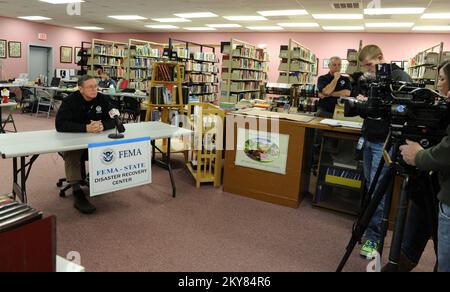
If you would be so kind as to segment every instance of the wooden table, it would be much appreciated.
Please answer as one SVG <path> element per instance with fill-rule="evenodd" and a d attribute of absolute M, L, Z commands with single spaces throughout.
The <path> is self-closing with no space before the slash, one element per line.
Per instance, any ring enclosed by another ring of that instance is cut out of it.
<path fill-rule="evenodd" d="M 281 174 L 235 165 L 237 150 L 237 136 L 238 128 L 250 129 L 250 124 L 257 125 L 255 130 L 264 131 L 265 124 L 261 130 L 261 124 L 267 123 L 267 132 L 272 131 L 273 121 L 270 117 L 262 117 L 249 114 L 244 114 L 230 113 L 227 117 L 227 140 L 234 138 L 234 147 L 227 147 L 225 153 L 224 180 L 224 191 L 272 203 L 290 207 L 297 208 L 301 202 L 301 194 L 307 192 L 309 187 L 310 171 L 307 162 L 308 155 L 312 152 L 314 133 L 314 129 L 343 133 L 356 134 L 360 134 L 360 130 L 351 128 L 335 127 L 319 124 L 322 119 L 311 117 L 309 122 L 294 121 L 285 119 L 279 119 L 279 134 L 289 135 L 289 141 L 287 159 L 286 174 Z M 245 117 L 246 124 L 238 125 L 235 119 L 239 117 Z M 234 129 L 234 133 L 229 132 Z"/>

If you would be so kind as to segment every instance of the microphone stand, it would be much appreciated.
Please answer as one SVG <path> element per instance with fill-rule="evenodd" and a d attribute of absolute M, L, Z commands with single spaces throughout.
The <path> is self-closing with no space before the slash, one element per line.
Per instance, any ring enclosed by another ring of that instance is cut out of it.
<path fill-rule="evenodd" d="M 123 139 L 124 137 L 124 135 L 119 133 L 118 134 L 118 130 L 116 126 L 116 133 L 115 133 L 108 135 L 108 138 L 113 139 Z"/>

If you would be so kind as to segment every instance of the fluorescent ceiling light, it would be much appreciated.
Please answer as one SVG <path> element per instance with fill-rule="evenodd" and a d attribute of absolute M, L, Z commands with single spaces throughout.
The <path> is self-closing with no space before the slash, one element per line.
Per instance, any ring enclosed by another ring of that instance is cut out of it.
<path fill-rule="evenodd" d="M 81 3 L 86 2 L 83 0 L 39 0 L 40 2 L 44 2 L 52 4 L 68 4 L 77 3 Z"/>
<path fill-rule="evenodd" d="M 208 27 L 217 28 L 238 28 L 242 27 L 241 25 L 237 24 L 207 24 Z"/>
<path fill-rule="evenodd" d="M 336 31 L 360 31 L 365 30 L 364 26 L 323 26 L 324 31 L 325 30 Z"/>
<path fill-rule="evenodd" d="M 276 10 L 272 11 L 260 11 L 257 13 L 263 16 L 291 16 L 304 15 L 308 15 L 308 12 L 305 10 Z"/>
<path fill-rule="evenodd" d="M 400 23 L 402 22 L 396 23 L 391 23 L 385 22 L 387 23 L 366 23 L 365 26 L 369 28 L 409 28 L 414 26 L 414 23 Z"/>
<path fill-rule="evenodd" d="M 39 16 L 20 16 L 22 17 L 18 17 L 18 18 L 26 20 L 35 21 L 51 20 L 51 18 Z"/>
<path fill-rule="evenodd" d="M 450 31 L 450 26 L 416 26 L 411 30 L 416 31 Z"/>
<path fill-rule="evenodd" d="M 217 29 L 210 27 L 187 27 L 183 28 L 183 29 L 191 31 L 214 31 Z"/>
<path fill-rule="evenodd" d="M 422 14 L 425 10 L 427 8 L 422 8 L 414 7 L 412 8 L 378 8 L 364 9 L 364 14 L 369 15 L 382 15 L 389 14 L 387 15 L 408 14 Z"/>
<path fill-rule="evenodd" d="M 251 26 L 246 28 L 249 28 L 247 29 L 254 30 L 262 30 L 266 31 L 264 30 L 273 31 L 279 30 L 283 30 L 285 29 L 279 26 Z"/>
<path fill-rule="evenodd" d="M 173 14 L 176 16 L 182 18 L 208 18 L 217 17 L 219 16 L 215 14 L 210 12 L 202 12 L 198 13 L 189 13 Z"/>
<path fill-rule="evenodd" d="M 87 30 L 104 30 L 104 28 L 92 26 L 78 26 L 80 27 L 75 27 L 76 29 Z"/>
<path fill-rule="evenodd" d="M 171 25 L 146 25 L 145 27 L 153 29 L 179 29 L 179 27 Z"/>
<path fill-rule="evenodd" d="M 279 23 L 278 25 L 282 27 L 291 28 L 305 28 L 313 27 L 317 27 L 321 26 L 317 23 Z"/>
<path fill-rule="evenodd" d="M 364 18 L 363 14 L 312 14 L 313 18 L 317 19 L 334 20 L 359 20 Z"/>
<path fill-rule="evenodd" d="M 187 19 L 181 18 L 160 18 L 156 19 L 151 19 L 158 22 L 167 23 L 179 23 L 186 22 L 190 22 L 192 21 Z"/>
<path fill-rule="evenodd" d="M 450 13 L 426 13 L 422 15 L 421 19 L 450 19 Z"/>
<path fill-rule="evenodd" d="M 231 21 L 264 21 L 268 20 L 268 19 L 262 16 L 225 16 L 224 18 Z"/>
<path fill-rule="evenodd" d="M 109 16 L 107 17 L 119 20 L 146 20 L 147 18 L 141 16 L 135 15 L 116 15 L 114 16 Z"/>

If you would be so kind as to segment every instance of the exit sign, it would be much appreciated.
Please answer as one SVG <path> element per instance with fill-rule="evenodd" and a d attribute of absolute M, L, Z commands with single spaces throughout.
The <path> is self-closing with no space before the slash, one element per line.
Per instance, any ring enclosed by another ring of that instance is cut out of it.
<path fill-rule="evenodd" d="M 41 40 L 47 40 L 47 34 L 45 33 L 39 33 L 38 35 L 38 39 Z"/>

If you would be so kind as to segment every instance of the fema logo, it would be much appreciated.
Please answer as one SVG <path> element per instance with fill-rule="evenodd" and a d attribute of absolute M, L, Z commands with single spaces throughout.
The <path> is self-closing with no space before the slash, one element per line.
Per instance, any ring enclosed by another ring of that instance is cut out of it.
<path fill-rule="evenodd" d="M 345 84 L 345 80 L 341 80 L 340 83 L 343 87 Z"/>
<path fill-rule="evenodd" d="M 102 114 L 102 107 L 101 106 L 97 106 L 96 109 L 97 114 Z"/>
<path fill-rule="evenodd" d="M 111 149 L 107 149 L 103 151 L 101 155 L 101 161 L 102 163 L 107 165 L 111 164 L 115 161 L 116 155 L 115 156 L 115 151 Z"/>

